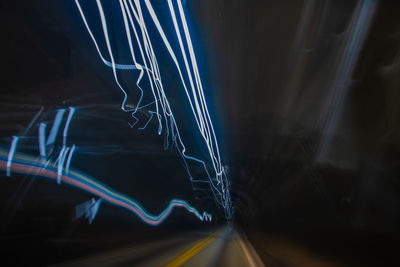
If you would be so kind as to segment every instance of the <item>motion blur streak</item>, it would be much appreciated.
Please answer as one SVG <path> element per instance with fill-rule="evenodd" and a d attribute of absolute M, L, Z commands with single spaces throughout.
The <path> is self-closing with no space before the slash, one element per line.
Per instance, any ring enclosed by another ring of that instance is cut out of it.
<path fill-rule="evenodd" d="M 34 164 L 35 159 L 28 156 L 19 154 L 15 155 L 16 161 L 15 159 L 10 168 L 7 167 L 9 161 L 4 157 L 5 153 L 5 150 L 0 150 L 0 170 L 5 170 L 10 169 L 10 172 L 17 174 L 23 174 L 38 177 L 49 178 L 53 180 L 59 181 L 78 188 L 82 190 L 93 194 L 117 206 L 127 209 L 139 217 L 145 223 L 155 226 L 161 224 L 171 213 L 175 207 L 181 207 L 192 213 L 202 221 L 211 221 L 211 215 L 205 212 L 201 214 L 193 207 L 184 200 L 176 199 L 171 200 L 168 206 L 158 215 L 151 214 L 142 207 L 137 201 L 122 194 L 86 175 L 75 171 L 71 171 L 67 174 L 61 175 L 58 168 L 55 163 L 47 164 L 51 166 L 39 165 Z"/>
<path fill-rule="evenodd" d="M 55 141 L 63 118 L 65 111 L 65 109 L 59 109 L 57 112 L 55 119 L 47 141 L 46 144 L 47 145 L 53 144 Z"/>
<path fill-rule="evenodd" d="M 69 107 L 69 112 L 66 124 L 65 123 L 65 127 L 63 133 L 63 144 L 65 147 L 69 128 L 72 118 L 75 112 L 75 108 L 73 107 Z"/>
<path fill-rule="evenodd" d="M 75 211 L 75 219 L 78 219 L 83 217 L 89 220 L 89 224 L 91 224 L 95 217 L 98 211 L 102 199 L 98 199 L 97 202 L 93 197 L 92 199 L 81 204 L 76 206 Z"/>
<path fill-rule="evenodd" d="M 15 136 L 13 136 L 12 142 L 10 148 L 8 156 L 7 167 L 7 176 L 10 176 L 11 174 L 11 167 L 12 161 L 14 157 L 16 149 L 17 143 L 18 143 L 19 137 Z"/>
<path fill-rule="evenodd" d="M 38 131 L 38 140 L 40 152 L 40 154 L 42 157 L 46 157 L 46 144 L 45 137 L 47 124 L 45 123 L 40 123 Z"/>
<path fill-rule="evenodd" d="M 339 59 L 334 79 L 331 86 L 331 92 L 330 102 L 327 106 L 325 117 L 322 118 L 323 124 L 323 134 L 320 145 L 317 160 L 323 160 L 327 149 L 331 141 L 344 102 L 347 90 L 349 86 L 351 77 L 367 35 L 371 23 L 376 9 L 377 4 L 377 0 L 359 0 L 353 13 L 351 21 L 348 27 L 346 38 L 342 45 L 341 50 L 343 51 Z"/>
<path fill-rule="evenodd" d="M 115 81 L 123 94 L 121 109 L 126 112 L 131 112 L 135 121 L 131 127 L 137 125 L 138 119 L 135 114 L 141 107 L 144 91 L 140 85 L 145 71 L 153 97 L 154 110 L 149 111 L 150 117 L 144 126 L 138 129 L 145 129 L 155 114 L 158 121 L 158 132 L 160 136 L 165 127 L 166 142 L 165 149 L 169 147 L 170 137 L 173 144 L 181 156 L 194 190 L 196 190 L 196 183 L 208 182 L 215 200 L 224 210 L 226 219 L 231 217 L 231 198 L 229 188 L 229 182 L 222 164 L 216 135 L 206 103 L 204 92 L 184 10 L 181 1 L 168 1 L 168 6 L 177 39 L 179 43 L 180 55 L 184 62 L 186 72 L 184 72 L 176 55 L 179 51 L 174 51 L 168 38 L 152 5 L 149 0 L 140 1 L 124 0 L 119 0 L 124 26 L 124 31 L 128 42 L 129 50 L 133 64 L 116 64 L 113 49 L 111 45 L 108 24 L 112 20 L 106 18 L 105 11 L 100 0 L 96 0 L 97 7 L 105 42 L 110 60 L 105 59 L 94 34 L 90 27 L 80 2 L 75 0 L 76 5 L 83 21 L 101 59 L 105 65 L 112 68 Z M 175 66 L 192 112 L 199 132 L 204 140 L 208 153 L 207 162 L 196 157 L 188 155 L 187 149 L 182 137 L 165 91 L 152 41 L 153 37 L 147 29 L 154 25 Z M 137 87 L 140 91 L 140 96 L 134 109 L 126 109 L 128 96 L 127 91 L 122 85 L 119 79 L 117 70 L 136 70 L 141 71 L 136 82 Z M 188 161 L 200 163 L 208 180 L 195 179 L 192 175 Z M 151 20 L 147 23 L 146 11 L 150 16 Z M 141 2 L 144 2 L 145 8 L 143 8 Z M 177 7 L 179 18 L 175 11 Z M 186 83 L 188 79 L 190 86 Z M 212 167 L 208 167 L 211 163 Z"/>

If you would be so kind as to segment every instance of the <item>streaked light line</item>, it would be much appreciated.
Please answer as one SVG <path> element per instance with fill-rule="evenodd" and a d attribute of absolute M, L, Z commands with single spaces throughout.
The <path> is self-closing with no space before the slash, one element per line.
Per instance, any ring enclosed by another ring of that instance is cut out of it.
<path fill-rule="evenodd" d="M 63 146 L 61 151 L 60 152 L 59 156 L 56 161 L 58 163 L 57 166 L 57 183 L 60 184 L 61 182 L 61 177 L 63 172 L 63 168 L 65 160 L 66 155 L 68 152 L 69 148 L 64 146 Z"/>
<path fill-rule="evenodd" d="M 13 137 L 10 147 L 8 156 L 7 165 L 7 176 L 9 176 L 12 174 L 10 173 L 12 161 L 14 157 L 17 145 L 19 138 L 20 137 L 14 136 Z"/>
<path fill-rule="evenodd" d="M 69 128 L 71 121 L 76 109 L 73 107 L 69 107 L 69 112 L 67 120 L 64 128 L 63 135 L 63 144 L 65 147 L 66 143 L 66 140 L 68 133 Z"/>
<path fill-rule="evenodd" d="M 42 157 L 46 157 L 46 145 L 45 136 L 46 126 L 48 126 L 44 123 L 40 123 L 39 127 L 38 138 L 40 154 Z"/>
<path fill-rule="evenodd" d="M 127 209 L 139 217 L 145 223 L 155 226 L 161 224 L 171 213 L 175 207 L 182 207 L 191 213 L 192 213 L 202 221 L 206 221 L 211 220 L 211 216 L 206 213 L 201 214 L 186 201 L 178 199 L 171 200 L 168 206 L 158 215 L 153 215 L 146 210 L 135 200 L 120 193 L 84 174 L 73 171 L 69 171 L 69 174 L 63 174 L 59 177 L 62 182 L 87 192 L 91 193 L 96 196 L 101 198 L 106 201 L 117 206 Z M 19 159 L 14 161 L 11 167 L 11 172 L 17 174 L 24 174 L 39 177 L 49 178 L 58 181 L 58 171 L 54 168 L 56 164 L 50 162 L 50 166 L 38 165 L 26 160 L 21 160 L 21 156 Z M 7 159 L 0 157 L 0 170 L 7 170 Z"/>
<path fill-rule="evenodd" d="M 96 201 L 93 197 L 92 199 L 81 204 L 76 206 L 75 209 L 75 219 L 81 218 L 82 217 L 86 217 L 84 218 L 88 219 L 90 225 L 92 223 L 99 209 L 101 202 L 102 199 L 100 198 Z"/>
<path fill-rule="evenodd" d="M 59 109 L 55 117 L 53 125 L 47 140 L 46 145 L 49 145 L 54 143 L 59 129 L 62 121 L 63 116 L 65 112 L 65 109 Z"/>
<path fill-rule="evenodd" d="M 118 69 L 125 70 L 129 70 L 140 69 L 136 66 L 138 65 L 123 64 L 119 64 L 113 63 L 105 59 L 102 54 L 100 50 L 97 42 L 88 24 L 85 16 L 78 0 L 75 0 L 75 2 L 80 13 L 83 21 L 94 44 L 99 55 L 101 59 L 105 65 L 112 68 L 113 66 Z M 144 67 L 142 66 L 141 66 L 142 68 Z"/>
<path fill-rule="evenodd" d="M 185 168 L 193 185 L 201 180 L 193 178 L 191 172 L 188 161 L 193 161 L 201 164 L 207 177 L 209 185 L 217 203 L 223 207 L 227 218 L 231 218 L 231 202 L 229 188 L 229 182 L 222 164 L 216 135 L 207 106 L 204 92 L 184 10 L 180 0 L 168 0 L 169 11 L 179 45 L 180 50 L 174 51 L 152 5 L 149 0 L 119 0 L 124 29 L 131 56 L 133 63 L 140 72 L 136 84 L 141 94 L 135 109 L 126 109 L 127 93 L 120 83 L 114 58 L 113 48 L 111 46 L 110 35 L 105 14 L 100 0 L 96 0 L 97 7 L 103 33 L 113 72 L 114 79 L 124 95 L 121 107 L 122 110 L 131 112 L 135 122 L 129 126 L 134 127 L 138 122 L 138 118 L 134 115 L 140 107 L 143 94 L 143 90 L 139 84 L 144 74 L 148 77 L 149 86 L 154 99 L 155 111 L 149 111 L 150 117 L 141 129 L 145 129 L 155 114 L 158 121 L 158 135 L 165 129 L 165 149 L 168 149 L 170 139 L 183 159 Z M 153 48 L 152 41 L 148 28 L 154 25 L 160 36 L 163 44 L 167 50 L 176 68 L 195 122 L 207 148 L 209 158 L 212 168 L 208 167 L 209 163 L 190 155 L 183 141 L 176 121 L 168 99 L 165 92 L 156 55 Z M 79 1 L 75 0 L 79 12 L 92 40 L 103 62 L 108 66 L 103 57 L 95 37 L 89 26 Z M 181 62 L 183 58 L 184 68 L 181 69 Z M 142 63 L 137 63 L 140 58 Z M 132 43 L 136 44 L 135 49 Z M 153 25 L 149 25 L 149 20 Z"/>
<path fill-rule="evenodd" d="M 75 151 L 76 147 L 77 146 L 73 145 L 70 150 L 68 156 L 65 168 L 65 171 L 66 173 L 69 172 L 69 169 L 71 162 L 73 154 Z"/>

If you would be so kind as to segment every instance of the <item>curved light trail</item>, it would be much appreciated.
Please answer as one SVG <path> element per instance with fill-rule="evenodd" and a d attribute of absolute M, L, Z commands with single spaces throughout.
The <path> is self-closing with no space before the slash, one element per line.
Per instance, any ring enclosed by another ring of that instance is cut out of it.
<path fill-rule="evenodd" d="M 0 170 L 7 171 L 7 173 L 21 174 L 44 178 L 48 178 L 57 182 L 64 183 L 90 193 L 112 204 L 126 209 L 138 216 L 142 221 L 149 225 L 156 226 L 162 223 L 171 213 L 175 207 L 182 207 L 202 221 L 211 221 L 212 219 L 211 215 L 205 212 L 201 213 L 187 202 L 185 200 L 175 199 L 171 200 L 169 204 L 160 214 L 156 215 L 150 213 L 144 208 L 134 199 L 124 195 L 109 187 L 101 183 L 95 179 L 77 171 L 70 170 L 66 173 L 60 175 L 57 168 L 57 164 L 53 162 L 49 163 L 38 164 L 34 162 L 35 159 L 25 155 L 17 154 L 13 153 L 13 162 L 9 161 L 9 159 L 5 157 L 5 151 L 0 151 Z"/>
<path fill-rule="evenodd" d="M 79 0 L 74 0 L 81 17 L 101 59 L 105 65 L 112 68 L 114 78 L 123 95 L 121 109 L 126 112 L 131 112 L 132 117 L 136 120 L 132 127 L 137 123 L 136 112 L 140 109 L 144 91 L 140 85 L 145 77 L 148 82 L 150 92 L 154 99 L 152 103 L 154 110 L 150 110 L 150 118 L 141 129 L 145 128 L 154 117 L 158 122 L 158 133 L 160 136 L 164 128 L 167 143 L 164 148 L 168 148 L 170 139 L 182 157 L 187 172 L 194 190 L 197 183 L 207 182 L 216 202 L 224 209 L 226 218 L 231 218 L 231 200 L 229 188 L 229 181 L 222 163 L 216 136 L 208 109 L 191 38 L 183 6 L 180 0 L 169 0 L 165 2 L 168 6 L 171 24 L 174 30 L 174 42 L 178 41 L 179 49 L 173 49 L 171 42 L 163 28 L 150 0 L 119 0 L 114 3 L 119 3 L 123 25 L 121 32 L 125 33 L 130 55 L 131 64 L 121 64 L 116 62 L 108 27 L 111 20 L 107 18 L 101 0 L 96 0 L 97 12 L 101 22 L 101 27 L 109 59 L 108 61 L 101 51 L 99 44 L 92 29 Z M 179 128 L 165 90 L 152 41 L 153 38 L 148 29 L 151 27 L 156 29 L 154 34 L 158 34 L 175 67 L 198 129 L 208 153 L 208 159 L 204 160 L 191 156 L 181 136 Z M 135 108 L 127 109 L 127 103 L 128 94 L 119 79 L 118 70 L 135 70 L 140 72 L 136 84 L 141 93 Z M 189 161 L 195 162 L 202 165 L 207 180 L 194 178 L 191 173 Z"/>

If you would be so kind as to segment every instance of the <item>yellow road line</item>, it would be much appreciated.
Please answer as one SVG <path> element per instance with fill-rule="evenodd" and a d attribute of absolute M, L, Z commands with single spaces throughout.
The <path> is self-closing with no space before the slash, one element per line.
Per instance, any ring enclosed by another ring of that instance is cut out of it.
<path fill-rule="evenodd" d="M 201 241 L 193 246 L 192 248 L 188 250 L 180 256 L 167 265 L 167 267 L 177 267 L 182 265 L 183 264 L 198 253 L 217 238 L 215 234 L 211 234 L 211 235 Z"/>

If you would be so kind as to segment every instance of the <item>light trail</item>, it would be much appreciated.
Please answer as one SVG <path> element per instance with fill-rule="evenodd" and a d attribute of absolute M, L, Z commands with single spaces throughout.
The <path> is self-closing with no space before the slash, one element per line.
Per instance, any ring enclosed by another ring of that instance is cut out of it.
<path fill-rule="evenodd" d="M 61 178 L 63 171 L 65 159 L 67 154 L 70 148 L 63 146 L 59 154 L 59 156 L 56 161 L 57 165 L 57 183 L 60 184 L 61 182 Z"/>
<path fill-rule="evenodd" d="M 19 174 L 41 178 L 48 178 L 57 182 L 57 184 L 67 184 L 92 194 L 100 199 L 91 205 L 84 217 L 91 223 L 98 211 L 100 202 L 104 200 L 114 205 L 127 209 L 139 217 L 144 222 L 150 225 L 156 226 L 162 223 L 172 212 L 177 207 L 181 207 L 193 214 L 201 221 L 211 221 L 213 216 L 205 211 L 201 214 L 198 210 L 185 201 L 180 199 L 172 199 L 169 204 L 160 214 L 156 215 L 152 214 L 145 209 L 135 200 L 122 194 L 87 175 L 70 169 L 72 158 L 77 148 L 74 144 L 70 147 L 67 146 L 67 140 L 69 131 L 73 116 L 78 108 L 74 107 L 69 107 L 69 113 L 64 126 L 64 130 L 60 134 L 60 129 L 66 109 L 58 109 L 53 122 L 52 128 L 46 141 L 46 131 L 47 123 L 43 122 L 38 123 L 38 136 L 40 157 L 31 156 L 20 153 L 16 153 L 18 141 L 21 137 L 13 136 L 8 152 L 0 147 L 0 170 L 6 171 L 6 175 Z M 47 153 L 47 146 L 52 146 L 51 153 Z M 57 153 L 53 153 L 57 148 L 61 148 Z M 61 142 L 59 137 L 63 137 Z M 20 150 L 24 149 L 23 145 Z M 57 157 L 54 161 L 52 158 Z M 82 206 L 78 205 L 77 209 Z M 150 119 L 144 127 L 149 123 Z"/>
<path fill-rule="evenodd" d="M 9 150 L 6 168 L 7 174 L 7 176 L 10 176 L 11 174 L 11 165 L 16 151 L 16 147 L 18 143 L 19 137 L 15 136 L 13 136 L 12 142 Z"/>
<path fill-rule="evenodd" d="M 158 132 L 160 136 L 164 128 L 166 142 L 164 148 L 168 149 L 170 140 L 182 157 L 185 167 L 194 190 L 196 183 L 206 181 L 192 176 L 189 161 L 201 164 L 215 200 L 225 210 L 225 217 L 229 219 L 231 215 L 231 201 L 229 187 L 229 181 L 222 163 L 216 135 L 208 109 L 187 21 L 181 0 L 168 0 L 168 9 L 171 21 L 175 31 L 175 37 L 179 44 L 179 49 L 174 50 L 171 44 L 171 38 L 167 36 L 153 7 L 149 0 L 118 0 L 124 27 L 120 31 L 125 33 L 132 62 L 128 64 L 116 64 L 113 50 L 110 40 L 110 33 L 108 29 L 108 23 L 101 0 L 96 0 L 98 14 L 100 18 L 103 35 L 110 60 L 106 60 L 102 53 L 98 42 L 89 24 L 79 0 L 75 0 L 76 5 L 85 26 L 92 40 L 101 59 L 105 65 L 112 68 L 114 78 L 123 95 L 121 109 L 126 112 L 131 112 L 135 122 L 131 127 L 135 126 L 138 120 L 135 114 L 142 107 L 141 102 L 145 91 L 140 85 L 142 79 L 146 76 L 151 94 L 154 99 L 154 110 L 149 110 L 150 118 L 141 129 L 146 128 L 151 120 L 156 117 L 158 121 Z M 182 137 L 171 106 L 166 94 L 152 40 L 153 38 L 149 31 L 150 26 L 155 28 L 175 67 L 185 94 L 198 130 L 202 137 L 208 152 L 208 158 L 204 160 L 194 156 L 190 155 Z M 126 109 L 128 95 L 126 90 L 120 83 L 117 70 L 135 70 L 140 71 L 136 84 L 141 94 L 134 109 Z"/>
<path fill-rule="evenodd" d="M 69 128 L 71 121 L 76 109 L 73 107 L 69 107 L 69 112 L 67 120 L 64 128 L 63 135 L 63 144 L 65 147 Z"/>
<path fill-rule="evenodd" d="M 152 214 L 142 207 L 140 203 L 134 199 L 122 194 L 111 188 L 101 183 L 95 179 L 85 174 L 70 169 L 67 173 L 59 174 L 57 162 L 48 162 L 40 164 L 36 163 L 34 157 L 30 157 L 22 154 L 15 154 L 13 164 L 8 168 L 7 166 L 8 160 L 5 156 L 7 151 L 0 149 L 0 170 L 7 171 L 8 169 L 11 173 L 16 174 L 30 175 L 40 178 L 48 178 L 52 180 L 72 186 L 92 194 L 112 204 L 128 210 L 137 216 L 141 220 L 147 224 L 154 226 L 161 224 L 171 213 L 176 207 L 181 207 L 193 214 L 201 221 L 211 221 L 212 219 L 211 215 L 205 212 L 201 213 L 187 202 L 183 200 L 177 199 L 171 200 L 169 204 L 160 214 L 156 215 Z"/>
<path fill-rule="evenodd" d="M 59 109 L 56 114 L 53 124 L 52 129 L 51 127 L 50 133 L 47 140 L 46 145 L 50 145 L 54 143 L 56 139 L 61 123 L 65 112 L 65 109 Z"/>
<path fill-rule="evenodd" d="M 91 223 L 98 211 L 100 203 L 103 200 L 115 205 L 127 209 L 136 215 L 144 222 L 150 225 L 156 226 L 162 223 L 172 212 L 175 207 L 183 207 L 202 221 L 211 221 L 213 216 L 205 211 L 201 214 L 198 210 L 183 200 L 177 199 L 173 199 L 165 209 L 160 214 L 156 215 L 150 213 L 145 209 L 135 200 L 120 193 L 109 187 L 102 184 L 95 179 L 85 174 L 70 169 L 72 158 L 77 148 L 74 144 L 69 147 L 66 145 L 70 126 L 73 116 L 78 108 L 73 107 L 69 107 L 69 113 L 64 126 L 62 133 L 59 130 L 61 126 L 63 115 L 66 109 L 58 109 L 53 123 L 52 130 L 48 137 L 54 140 L 49 145 L 54 146 L 50 149 L 51 153 L 47 154 L 46 135 L 46 128 L 47 124 L 43 122 L 38 123 L 38 133 L 40 157 L 31 156 L 20 153 L 16 153 L 17 145 L 20 137 L 13 136 L 8 153 L 3 149 L 0 148 L 0 170 L 5 170 L 7 175 L 20 174 L 41 178 L 48 178 L 54 180 L 59 184 L 67 184 L 75 187 L 81 190 L 91 193 L 99 198 L 96 202 L 89 205 L 79 205 L 75 208 L 81 210 L 78 213 L 82 215 L 82 206 L 88 207 L 87 213 L 83 216 Z M 58 152 L 54 152 L 56 148 L 60 148 Z M 18 148 L 23 151 L 24 146 Z M 62 141 L 58 137 L 62 137 Z"/>
<path fill-rule="evenodd" d="M 75 151 L 76 147 L 77 146 L 73 145 L 70 150 L 68 156 L 67 161 L 65 167 L 65 172 L 68 172 L 69 170 L 70 165 L 71 163 L 72 157 Z"/>
<path fill-rule="evenodd" d="M 46 157 L 46 143 L 45 139 L 46 129 L 47 126 L 46 123 L 40 123 L 39 127 L 38 140 L 40 152 L 40 154 L 42 157 Z"/>
<path fill-rule="evenodd" d="M 75 219 L 78 219 L 83 217 L 87 219 L 90 225 L 92 223 L 99 209 L 100 204 L 102 199 L 98 199 L 97 202 L 93 197 L 92 199 L 81 204 L 76 206 L 75 211 Z"/>

